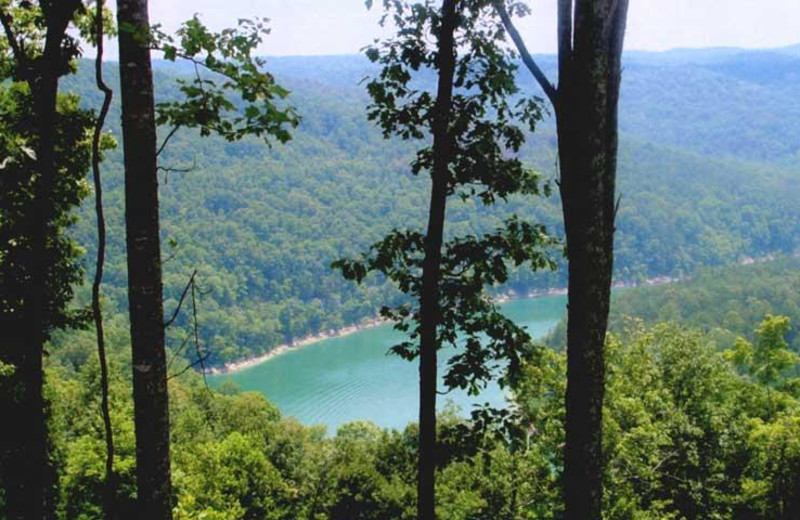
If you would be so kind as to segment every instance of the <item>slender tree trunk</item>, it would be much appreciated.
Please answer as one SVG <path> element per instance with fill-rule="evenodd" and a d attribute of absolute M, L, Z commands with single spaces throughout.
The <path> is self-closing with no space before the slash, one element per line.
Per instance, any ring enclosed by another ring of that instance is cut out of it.
<path fill-rule="evenodd" d="M 561 180 L 560 187 L 564 216 L 569 264 L 568 322 L 567 341 L 566 442 L 564 487 L 567 520 L 596 520 L 602 518 L 603 485 L 602 414 L 605 385 L 605 345 L 612 279 L 618 132 L 617 127 L 617 110 L 621 72 L 620 61 L 627 9 L 627 0 L 590 2 L 580 2 L 571 13 L 562 8 L 560 15 L 560 63 L 558 101 L 556 106 Z"/>
<path fill-rule="evenodd" d="M 440 319 L 440 292 L 442 248 L 451 155 L 451 146 L 448 127 L 451 113 L 455 57 L 454 33 L 457 25 L 456 0 L 444 0 L 442 8 L 442 22 L 439 38 L 439 76 L 433 128 L 433 148 L 434 160 L 431 174 L 432 184 L 428 226 L 426 236 L 420 311 L 420 362 L 419 366 L 420 384 L 418 502 L 418 520 L 435 520 L 436 422 L 437 368 L 437 353 L 439 346 L 437 331 Z"/>
<path fill-rule="evenodd" d="M 164 334 L 162 280 L 159 231 L 158 190 L 152 68 L 147 40 L 149 25 L 147 0 L 118 0 L 119 45 L 125 175 L 126 229 L 129 305 L 132 347 L 137 469 L 138 517 L 150 520 L 172 519 L 168 400 Z"/>
<path fill-rule="evenodd" d="M 101 409 L 104 427 L 106 449 L 105 482 L 103 493 L 103 502 L 104 518 L 108 520 L 116 518 L 115 503 L 114 444 L 112 424 L 109 403 L 109 389 L 108 368 L 104 336 L 103 319 L 100 298 L 100 292 L 103 276 L 106 245 L 106 228 L 103 208 L 102 185 L 100 167 L 100 143 L 103 127 L 112 101 L 113 93 L 103 80 L 104 27 L 103 16 L 104 0 L 97 0 L 95 17 L 97 44 L 97 53 L 95 61 L 95 76 L 97 88 L 103 93 L 104 99 L 94 130 L 92 144 L 92 167 L 95 192 L 95 205 L 98 239 L 98 245 L 95 268 L 95 275 L 92 287 L 92 309 L 96 332 L 98 359 L 100 367 Z"/>

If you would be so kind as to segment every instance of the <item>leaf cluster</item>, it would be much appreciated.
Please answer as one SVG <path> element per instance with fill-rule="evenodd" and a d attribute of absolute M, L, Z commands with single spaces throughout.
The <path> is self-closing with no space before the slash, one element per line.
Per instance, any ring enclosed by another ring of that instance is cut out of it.
<path fill-rule="evenodd" d="M 268 33 L 267 20 L 257 18 L 253 20 L 240 19 L 236 27 L 213 33 L 196 15 L 179 28 L 175 36 L 167 34 L 157 27 L 152 30 L 152 48 L 163 51 L 166 61 L 187 61 L 195 71 L 192 79 L 177 79 L 184 99 L 157 104 L 157 124 L 178 127 L 198 128 L 202 136 L 217 134 L 229 141 L 236 141 L 248 135 L 262 137 L 268 144 L 272 138 L 283 144 L 291 139 L 289 129 L 299 125 L 299 117 L 294 109 L 279 103 L 287 98 L 289 91 L 277 84 L 273 75 L 263 70 L 267 60 L 253 55 Z"/>
<path fill-rule="evenodd" d="M 516 66 L 504 43 L 504 30 L 487 2 L 465 0 L 457 5 L 456 51 L 451 112 L 447 115 L 447 169 L 446 190 L 448 196 L 457 195 L 465 200 L 475 196 L 486 206 L 515 193 L 532 194 L 549 193 L 549 188 L 541 186 L 536 172 L 524 166 L 516 154 L 525 140 L 525 130 L 532 131 L 542 115 L 539 99 L 511 99 L 519 93 L 514 80 Z M 504 316 L 484 290 L 508 281 L 510 268 L 527 264 L 534 270 L 556 268 L 548 253 L 558 242 L 547 234 L 544 226 L 530 224 L 512 216 L 492 233 L 453 238 L 444 244 L 441 256 L 441 277 L 438 290 L 437 347 L 450 345 L 459 351 L 449 359 L 443 382 L 448 389 L 465 389 L 475 396 L 495 376 L 503 387 L 519 372 L 521 354 L 532 338 L 526 332 Z M 438 41 L 442 23 L 440 11 L 431 2 L 417 3 L 385 0 L 382 25 L 390 19 L 397 30 L 396 36 L 365 49 L 368 59 L 383 66 L 379 75 L 366 86 L 372 101 L 368 108 L 368 118 L 377 122 L 385 138 L 395 135 L 405 139 L 423 140 L 432 134 L 439 101 L 414 78 L 439 70 Z M 382 316 L 395 322 L 395 328 L 409 336 L 391 350 L 409 361 L 419 356 L 423 263 L 426 256 L 426 237 L 419 232 L 394 230 L 358 260 L 340 260 L 332 264 L 347 278 L 361 283 L 369 272 L 378 272 L 391 281 L 414 302 L 380 309 Z M 433 172 L 434 152 L 430 142 L 418 151 L 410 166 L 413 173 Z"/>
<path fill-rule="evenodd" d="M 513 55 L 504 42 L 505 32 L 488 1 L 461 1 L 458 7 L 458 28 L 455 36 L 457 52 L 453 83 L 454 91 L 448 129 L 450 160 L 448 194 L 457 193 L 465 198 L 476 194 L 486 205 L 514 193 L 550 194 L 550 186 L 542 184 L 534 171 L 524 166 L 516 155 L 525 140 L 525 131 L 532 132 L 543 116 L 542 99 L 522 96 L 515 82 L 517 68 Z M 413 3 L 403 1 L 385 0 L 382 25 L 390 20 L 397 29 L 396 37 L 377 42 L 365 49 L 367 58 L 383 67 L 380 74 L 369 81 L 367 89 L 372 101 L 368 108 L 368 118 L 377 123 L 386 138 L 395 135 L 404 139 L 429 140 L 434 118 L 436 98 L 418 79 L 436 71 L 438 62 L 436 44 L 441 24 L 441 14 L 433 2 Z M 432 170 L 433 150 L 429 143 L 419 150 L 411 166 L 414 174 Z"/>
<path fill-rule="evenodd" d="M 37 259 L 33 258 L 34 228 L 32 224 L 32 209 L 34 205 L 34 186 L 38 179 L 36 150 L 39 142 L 33 97 L 27 84 L 18 82 L 0 86 L 0 106 L 3 110 L 3 116 L 0 120 L 0 153 L 4 158 L 0 172 L 0 295 L 0 316 L 12 322 L 21 312 L 30 275 L 30 267 Z M 49 257 L 45 300 L 47 304 L 45 324 L 48 331 L 58 328 L 81 326 L 89 318 L 86 309 L 72 310 L 67 308 L 74 294 L 74 287 L 82 282 L 83 268 L 79 261 L 83 251 L 65 231 L 77 221 L 72 212 L 91 191 L 84 175 L 90 163 L 90 133 L 93 127 L 92 112 L 79 108 L 77 95 L 61 95 L 58 100 L 55 133 L 55 148 L 57 169 L 53 189 L 53 217 L 49 223 L 45 254 Z"/>
<path fill-rule="evenodd" d="M 0 16 L 5 40 L 0 43 L 0 78 L 5 79 L 12 78 L 16 80 L 36 83 L 35 79 L 41 76 L 45 70 L 49 72 L 56 71 L 59 76 L 75 73 L 76 59 L 81 55 L 80 38 L 88 36 L 87 18 L 85 6 L 80 0 L 65 0 L 59 1 L 1 0 L 0 5 Z M 44 52 L 48 34 L 60 34 L 61 41 L 55 61 L 45 58 Z M 67 31 L 72 27 L 76 31 Z"/>

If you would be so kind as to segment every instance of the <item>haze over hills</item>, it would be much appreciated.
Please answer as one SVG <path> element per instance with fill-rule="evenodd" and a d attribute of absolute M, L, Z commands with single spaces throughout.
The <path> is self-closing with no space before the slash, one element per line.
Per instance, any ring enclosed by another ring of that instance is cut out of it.
<path fill-rule="evenodd" d="M 195 166 L 192 172 L 165 175 L 162 185 L 162 227 L 165 244 L 177 243 L 175 251 L 165 246 L 166 311 L 172 309 L 190 273 L 196 268 L 206 293 L 200 308 L 201 327 L 214 364 L 257 354 L 298 337 L 353 323 L 372 315 L 381 304 L 398 296 L 378 281 L 358 290 L 328 268 L 333 259 L 358 252 L 391 228 L 422 225 L 427 182 L 406 173 L 415 144 L 384 140 L 365 116 L 366 95 L 361 80 L 375 69 L 361 56 L 270 58 L 267 66 L 292 93 L 290 100 L 304 119 L 290 144 L 268 147 L 254 139 L 236 143 L 200 138 L 190 131 L 179 131 L 164 156 L 163 165 L 178 167 Z M 619 280 L 635 281 L 654 276 L 689 274 L 699 266 L 722 265 L 777 252 L 791 252 L 800 247 L 800 118 L 800 53 L 797 48 L 747 52 L 735 49 L 679 50 L 662 53 L 628 53 L 621 103 L 620 205 L 616 269 Z M 112 313 L 125 310 L 125 275 L 120 150 L 110 154 L 105 165 L 110 243 L 105 292 Z M 481 232 L 513 212 L 545 223 L 555 233 L 560 234 L 558 197 L 549 200 L 517 199 L 490 209 L 453 202 L 448 227 L 451 233 Z M 555 137 L 551 122 L 545 120 L 522 153 L 549 180 L 555 176 Z M 536 275 L 523 271 L 516 274 L 507 288 L 520 292 L 564 285 L 563 273 Z M 64 83 L 92 106 L 99 104 L 88 63 L 82 63 L 79 75 Z M 176 94 L 175 81 L 183 69 L 162 61 L 157 68 L 157 94 L 162 100 Z M 75 234 L 88 249 L 93 248 L 93 220 L 88 203 Z M 115 104 L 109 119 L 112 132 L 118 136 L 119 111 Z M 519 82 L 527 90 L 533 83 L 524 69 Z M 107 75 L 117 83 L 116 64 L 107 65 Z M 552 78 L 553 57 L 541 58 Z"/>

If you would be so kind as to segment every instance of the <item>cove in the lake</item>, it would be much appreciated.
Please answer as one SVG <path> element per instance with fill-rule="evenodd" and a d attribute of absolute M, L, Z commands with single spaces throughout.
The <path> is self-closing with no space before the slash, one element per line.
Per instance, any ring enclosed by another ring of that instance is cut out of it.
<path fill-rule="evenodd" d="M 417 364 L 387 353 L 389 348 L 401 339 L 402 335 L 386 324 L 341 337 L 324 340 L 287 352 L 258 365 L 230 374 L 209 376 L 213 385 L 231 379 L 244 390 L 260 392 L 277 405 L 284 415 L 295 417 L 304 424 L 326 424 L 332 433 L 343 423 L 356 420 L 368 420 L 382 427 L 401 428 L 417 420 L 418 378 Z M 504 314 L 526 329 L 535 338 L 542 337 L 556 325 L 565 313 L 566 296 L 557 295 L 511 301 L 500 305 Z M 465 413 L 475 404 L 489 403 L 494 406 L 502 406 L 505 402 L 503 390 L 492 384 L 476 397 L 455 391 L 439 398 L 440 409 L 450 400 Z M 439 357 L 440 374 L 449 356 L 444 349 Z"/>

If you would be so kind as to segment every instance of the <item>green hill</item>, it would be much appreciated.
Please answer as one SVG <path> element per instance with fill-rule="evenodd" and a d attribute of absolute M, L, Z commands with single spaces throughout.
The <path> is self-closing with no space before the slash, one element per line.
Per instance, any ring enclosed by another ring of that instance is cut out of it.
<path fill-rule="evenodd" d="M 166 174 L 162 182 L 162 227 L 165 244 L 176 242 L 177 248 L 165 247 L 166 310 L 170 312 L 193 269 L 198 269 L 204 293 L 199 311 L 202 331 L 214 363 L 260 353 L 292 338 L 357 322 L 397 295 L 377 280 L 363 290 L 341 280 L 328 266 L 333 259 L 359 251 L 392 227 L 420 226 L 424 222 L 427 182 L 407 174 L 413 147 L 405 142 L 385 141 L 365 117 L 366 96 L 358 82 L 372 70 L 362 57 L 275 58 L 268 65 L 292 92 L 291 100 L 304 119 L 290 144 L 271 148 L 253 140 L 235 143 L 200 138 L 191 131 L 180 131 L 165 152 L 162 165 L 178 167 L 194 166 L 193 172 Z M 620 158 L 621 204 L 616 267 L 617 279 L 633 280 L 662 275 L 684 275 L 701 266 L 724 265 L 777 251 L 792 252 L 800 246 L 800 187 L 792 160 L 800 145 L 800 84 L 769 83 L 765 77 L 742 78 L 755 53 L 725 53 L 719 58 L 677 68 L 658 54 L 637 54 L 625 70 L 621 122 L 624 134 Z M 121 158 L 120 151 L 111 154 L 104 167 L 110 246 L 105 291 L 109 310 L 122 313 L 126 307 Z M 491 210 L 454 202 L 447 229 L 452 233 L 481 231 L 511 212 L 546 223 L 556 233 L 560 232 L 560 210 L 556 196 L 549 200 L 515 200 Z M 524 156 L 548 178 L 555 177 L 555 139 L 550 123 L 546 122 L 524 150 Z M 519 271 L 507 288 L 520 292 L 564 284 L 563 272 L 545 277 Z M 78 75 L 64 83 L 93 107 L 98 101 L 88 63 L 82 63 Z M 157 66 L 157 95 L 161 100 L 176 95 L 174 81 L 184 70 L 161 62 Z M 87 251 L 93 248 L 94 220 L 88 203 L 74 232 Z M 800 59 L 775 52 L 780 63 L 792 73 L 800 72 Z M 109 117 L 111 132 L 119 136 L 117 104 Z M 112 84 L 117 82 L 116 63 L 107 65 Z M 770 69 L 759 65 L 753 74 Z M 756 59 L 770 59 L 767 52 Z M 527 75 L 519 80 L 529 86 Z"/>

